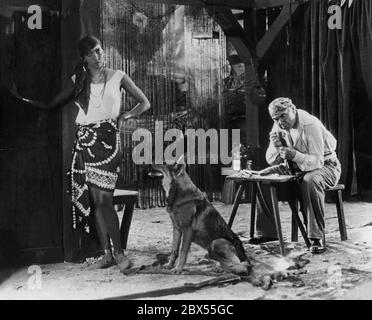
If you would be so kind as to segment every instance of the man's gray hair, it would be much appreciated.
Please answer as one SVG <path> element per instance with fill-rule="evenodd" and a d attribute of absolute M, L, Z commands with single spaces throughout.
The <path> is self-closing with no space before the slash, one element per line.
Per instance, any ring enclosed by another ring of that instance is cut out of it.
<path fill-rule="evenodd" d="M 281 97 L 272 101 L 269 105 L 269 107 L 268 107 L 271 112 L 275 114 L 284 112 L 285 111 L 290 107 L 294 107 L 292 108 L 296 109 L 296 106 L 293 104 L 291 99 L 289 98 Z"/>

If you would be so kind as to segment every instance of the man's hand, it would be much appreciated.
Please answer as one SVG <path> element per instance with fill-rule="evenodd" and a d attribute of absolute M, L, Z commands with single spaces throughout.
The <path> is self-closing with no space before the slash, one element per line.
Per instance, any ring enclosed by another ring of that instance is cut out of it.
<path fill-rule="evenodd" d="M 295 158 L 296 151 L 295 149 L 286 147 L 280 147 L 279 152 L 281 158 L 287 160 L 293 160 L 294 156 Z"/>
<path fill-rule="evenodd" d="M 282 147 L 282 142 L 281 144 L 280 138 L 277 132 L 271 132 L 270 135 L 270 140 L 276 148 Z"/>

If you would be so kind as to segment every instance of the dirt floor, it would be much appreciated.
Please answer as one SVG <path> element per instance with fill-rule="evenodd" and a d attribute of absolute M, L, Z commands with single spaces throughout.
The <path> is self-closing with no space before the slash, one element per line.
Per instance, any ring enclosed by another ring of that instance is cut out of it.
<path fill-rule="evenodd" d="M 105 270 L 89 270 L 88 263 L 83 264 L 61 263 L 41 266 L 41 281 L 37 282 L 31 275 L 33 271 L 25 267 L 17 270 L 3 270 L 0 274 L 0 299 L 102 299 L 115 297 L 153 299 L 184 299 L 189 300 L 230 299 L 234 300 L 269 299 L 372 299 L 372 203 L 355 202 L 351 203 L 344 203 L 349 240 L 344 242 L 340 241 L 335 204 L 326 204 L 326 235 L 328 250 L 323 254 L 314 256 L 309 253 L 300 234 L 298 243 L 290 243 L 290 209 L 284 202 L 279 205 L 288 256 L 284 258 L 280 256 L 278 242 L 273 242 L 258 246 L 248 245 L 249 233 L 249 220 L 250 204 L 241 204 L 234 223 L 233 229 L 240 237 L 248 254 L 252 259 L 254 274 L 261 276 L 278 275 L 272 278 L 272 286 L 264 289 L 246 281 L 240 281 L 201 288 L 193 292 L 151 297 L 150 291 L 182 286 L 186 283 L 197 283 L 222 275 L 215 272 L 219 270 L 216 265 L 205 257 L 206 252 L 196 245 L 192 246 L 187 265 L 188 274 L 175 275 L 159 273 L 159 269 L 153 268 L 153 273 L 138 273 L 128 276 L 121 274 L 115 266 Z M 136 266 L 151 265 L 159 253 L 169 254 L 172 234 L 170 220 L 164 208 L 143 210 L 135 210 L 129 238 L 127 254 Z M 233 206 L 215 202 L 216 207 L 227 221 Z"/>

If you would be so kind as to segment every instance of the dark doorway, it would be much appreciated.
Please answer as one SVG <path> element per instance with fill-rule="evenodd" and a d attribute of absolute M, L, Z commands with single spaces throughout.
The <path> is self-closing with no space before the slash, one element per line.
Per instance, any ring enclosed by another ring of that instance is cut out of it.
<path fill-rule="evenodd" d="M 61 115 L 59 111 L 46 111 L 35 108 L 14 98 L 7 89 L 11 84 L 13 78 L 21 95 L 30 99 L 49 100 L 60 88 L 61 59 L 60 54 L 60 0 L 46 1 L 39 1 L 42 11 L 42 29 L 30 29 L 27 22 L 31 15 L 27 11 L 28 7 L 34 4 L 30 1 L 22 1 L 2 0 L 0 14 L 0 266 L 19 264 L 44 263 L 63 261 L 62 234 L 63 230 L 62 207 L 62 176 Z"/>

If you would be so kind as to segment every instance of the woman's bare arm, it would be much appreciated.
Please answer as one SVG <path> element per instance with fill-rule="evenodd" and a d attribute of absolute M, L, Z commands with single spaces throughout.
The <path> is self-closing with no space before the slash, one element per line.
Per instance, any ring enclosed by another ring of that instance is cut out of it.
<path fill-rule="evenodd" d="M 38 108 L 45 109 L 52 109 L 65 104 L 72 98 L 74 91 L 74 85 L 72 81 L 70 80 L 67 84 L 52 100 L 48 102 L 29 99 L 20 96 L 14 84 L 11 91 L 14 96 L 23 101 L 29 103 L 34 106 Z"/>
<path fill-rule="evenodd" d="M 124 75 L 121 80 L 121 87 L 125 89 L 138 103 L 133 109 L 128 112 L 125 112 L 120 118 L 124 120 L 126 120 L 130 118 L 135 117 L 141 114 L 150 108 L 150 102 L 140 88 L 137 87 L 133 81 L 128 75 L 124 74 Z"/>

